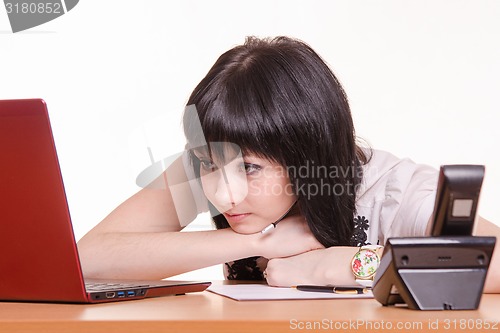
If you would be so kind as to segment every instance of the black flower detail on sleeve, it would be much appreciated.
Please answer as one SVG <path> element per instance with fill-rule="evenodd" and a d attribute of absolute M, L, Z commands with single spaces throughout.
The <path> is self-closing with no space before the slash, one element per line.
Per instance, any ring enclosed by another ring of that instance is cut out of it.
<path fill-rule="evenodd" d="M 366 245 L 367 245 L 371 244 L 367 242 L 367 237 L 366 230 L 368 230 L 369 226 L 369 220 L 367 220 L 365 216 L 359 216 L 358 214 L 358 216 L 354 218 L 354 230 L 353 234 L 351 238 L 351 245 L 354 246 L 358 247 Z"/>

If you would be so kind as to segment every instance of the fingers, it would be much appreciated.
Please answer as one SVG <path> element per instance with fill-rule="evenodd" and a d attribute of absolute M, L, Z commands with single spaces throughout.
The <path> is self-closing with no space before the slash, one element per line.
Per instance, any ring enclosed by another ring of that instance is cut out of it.
<path fill-rule="evenodd" d="M 264 272 L 264 277 L 267 281 L 268 285 L 276 287 L 287 287 L 291 286 L 289 281 L 290 279 L 289 274 L 294 274 L 291 267 L 287 267 L 286 260 L 280 259 L 272 259 L 268 262 L 268 266 Z"/>

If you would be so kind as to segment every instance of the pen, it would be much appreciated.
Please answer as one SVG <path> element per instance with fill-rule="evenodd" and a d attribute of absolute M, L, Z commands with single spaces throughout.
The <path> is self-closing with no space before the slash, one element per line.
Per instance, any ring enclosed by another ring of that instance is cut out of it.
<path fill-rule="evenodd" d="M 367 289 L 361 286 L 337 286 L 327 285 L 323 286 L 317 285 L 299 285 L 295 287 L 297 290 L 309 292 L 327 292 L 341 294 L 365 294 L 367 291 Z"/>

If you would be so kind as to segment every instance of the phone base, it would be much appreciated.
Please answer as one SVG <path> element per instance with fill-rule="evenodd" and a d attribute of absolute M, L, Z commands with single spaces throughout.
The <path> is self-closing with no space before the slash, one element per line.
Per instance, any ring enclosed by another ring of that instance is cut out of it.
<path fill-rule="evenodd" d="M 374 281 L 373 293 L 378 302 L 385 305 L 407 304 L 408 308 L 420 310 L 471 310 L 478 309 L 490 260 L 496 240 L 494 237 L 470 237 L 442 237 L 392 238 L 388 240 L 380 266 Z"/>

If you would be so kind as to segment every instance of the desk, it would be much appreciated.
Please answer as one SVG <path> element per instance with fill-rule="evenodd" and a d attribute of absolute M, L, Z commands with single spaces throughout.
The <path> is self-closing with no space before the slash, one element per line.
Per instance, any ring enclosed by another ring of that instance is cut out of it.
<path fill-rule="evenodd" d="M 500 332 L 500 295 L 483 295 L 479 309 L 475 311 L 418 311 L 405 308 L 385 307 L 373 299 L 311 300 L 287 301 L 251 301 L 239 302 L 206 291 L 192 294 L 113 303 L 88 305 L 64 304 L 0 302 L 0 332 L 69 332 L 73 333 L 82 332 L 219 332 L 223 333 L 250 332 L 254 333 L 269 332 L 432 332 Z"/>

